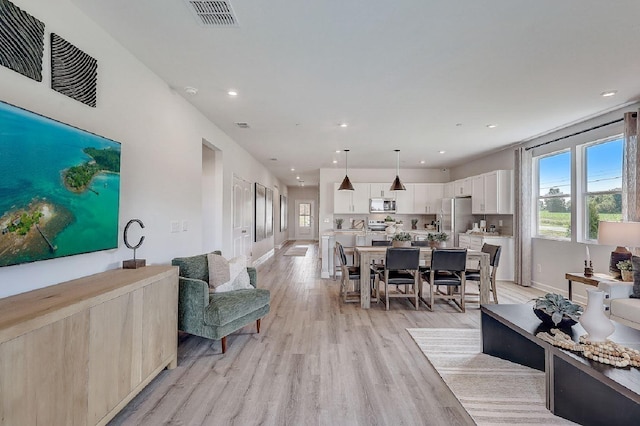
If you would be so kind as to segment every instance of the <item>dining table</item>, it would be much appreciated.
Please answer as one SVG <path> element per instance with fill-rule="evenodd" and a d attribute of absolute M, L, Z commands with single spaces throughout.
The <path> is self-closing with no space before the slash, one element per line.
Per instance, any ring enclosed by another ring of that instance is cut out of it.
<path fill-rule="evenodd" d="M 373 261 L 379 262 L 384 261 L 386 254 L 387 246 L 355 246 L 355 261 L 360 267 L 360 277 L 361 283 L 370 283 L 371 271 L 370 266 Z M 479 300 L 481 305 L 491 303 L 490 298 L 490 255 L 481 251 L 473 250 L 467 250 L 467 264 L 479 265 L 480 275 L 480 295 Z M 361 308 L 366 309 L 370 309 L 371 299 L 371 291 L 364 291 L 366 286 L 362 285 L 360 295 Z M 430 266 L 431 256 L 433 249 L 429 247 L 419 247 L 420 251 L 420 256 L 426 266 Z"/>

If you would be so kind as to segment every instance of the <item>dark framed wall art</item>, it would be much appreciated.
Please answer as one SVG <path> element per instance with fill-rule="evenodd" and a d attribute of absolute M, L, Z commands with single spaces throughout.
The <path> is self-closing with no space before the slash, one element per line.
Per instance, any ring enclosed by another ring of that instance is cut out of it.
<path fill-rule="evenodd" d="M 280 230 L 281 232 L 287 230 L 287 222 L 288 214 L 287 197 L 284 195 L 280 195 Z"/>
<path fill-rule="evenodd" d="M 265 229 L 266 237 L 270 237 L 274 235 L 273 218 L 273 190 L 269 188 L 266 188 L 265 221 Z"/>
<path fill-rule="evenodd" d="M 255 183 L 255 234 L 254 232 L 256 242 L 263 240 L 266 236 L 266 188 L 262 185 L 258 183 Z"/>

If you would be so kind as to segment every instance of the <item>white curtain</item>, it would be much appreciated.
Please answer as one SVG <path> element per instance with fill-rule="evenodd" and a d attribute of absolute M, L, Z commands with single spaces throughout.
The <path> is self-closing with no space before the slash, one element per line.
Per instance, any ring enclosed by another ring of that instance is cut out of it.
<path fill-rule="evenodd" d="M 622 208 L 623 220 L 630 221 L 640 221 L 640 201 L 638 181 L 640 177 L 640 153 L 638 149 L 638 127 L 640 123 L 638 119 L 638 114 L 634 112 L 629 112 L 624 114 L 624 121 L 625 129 L 624 133 L 625 141 L 625 146 L 623 172 L 623 191 Z"/>
<path fill-rule="evenodd" d="M 532 250 L 531 246 L 532 224 L 532 159 L 531 150 L 527 150 L 523 147 L 515 149 L 514 181 L 515 193 L 515 213 L 514 217 L 515 245 L 515 283 L 524 286 L 531 286 L 532 264 Z"/>

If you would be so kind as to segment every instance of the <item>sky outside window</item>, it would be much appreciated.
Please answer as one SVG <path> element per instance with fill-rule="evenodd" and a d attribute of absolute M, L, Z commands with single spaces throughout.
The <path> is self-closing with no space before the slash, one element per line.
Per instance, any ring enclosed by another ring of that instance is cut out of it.
<path fill-rule="evenodd" d="M 587 154 L 586 158 L 587 168 L 587 192 L 592 192 L 620 190 L 622 186 L 623 139 L 619 138 L 611 141 L 591 146 L 586 149 Z"/>
<path fill-rule="evenodd" d="M 539 161 L 539 196 L 548 195 L 552 189 L 558 189 L 560 192 L 553 191 L 553 192 L 567 195 L 571 195 L 571 153 L 569 151 L 542 158 Z"/>

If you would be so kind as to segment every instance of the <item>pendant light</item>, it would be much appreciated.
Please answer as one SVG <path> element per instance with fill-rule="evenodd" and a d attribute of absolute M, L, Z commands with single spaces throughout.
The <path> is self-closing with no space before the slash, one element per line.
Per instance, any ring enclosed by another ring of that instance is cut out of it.
<path fill-rule="evenodd" d="M 349 150 L 345 148 L 344 153 L 345 151 L 345 176 L 338 190 L 349 190 L 353 191 L 355 189 L 354 188 L 350 181 L 347 173 L 348 163 L 348 154 Z"/>
<path fill-rule="evenodd" d="M 393 191 L 406 190 L 405 186 L 402 183 L 399 177 L 399 155 L 400 149 L 395 149 L 397 150 L 393 150 L 397 153 L 397 161 L 396 176 L 390 188 L 390 191 Z"/>

